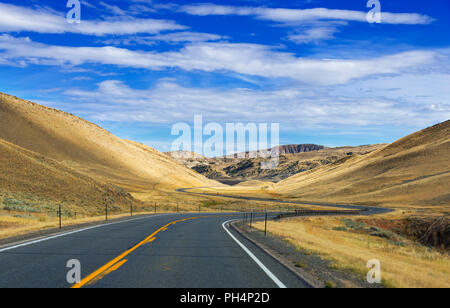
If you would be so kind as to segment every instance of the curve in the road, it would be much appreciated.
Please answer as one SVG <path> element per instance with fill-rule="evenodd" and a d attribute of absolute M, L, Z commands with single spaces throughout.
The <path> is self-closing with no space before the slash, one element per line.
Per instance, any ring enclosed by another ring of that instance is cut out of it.
<path fill-rule="evenodd" d="M 155 288 L 239 288 L 310 287 L 307 283 L 292 274 L 276 261 L 234 230 L 228 229 L 226 223 L 240 216 L 240 213 L 205 213 L 200 215 L 191 213 L 149 216 L 116 223 L 106 224 L 93 228 L 86 228 L 11 247 L 0 252 L 0 287 L 37 287 L 41 288 L 72 287 L 66 279 L 69 269 L 65 265 L 71 260 L 78 260 L 82 270 L 82 279 L 76 287 L 114 288 L 116 287 Z"/>
<path fill-rule="evenodd" d="M 191 192 L 195 189 L 210 188 L 212 187 L 196 187 L 194 188 L 185 188 L 177 189 L 178 192 L 207 196 L 219 197 L 242 200 L 253 201 L 274 202 L 282 204 L 310 205 L 320 206 L 327 207 L 340 208 L 352 210 L 361 210 L 360 215 L 372 215 L 388 213 L 393 211 L 392 209 L 372 206 L 354 205 L 350 205 L 327 203 L 310 202 L 296 201 L 292 201 L 282 200 L 270 198 L 264 198 L 244 196 L 226 195 L 221 195 L 210 193 Z"/>

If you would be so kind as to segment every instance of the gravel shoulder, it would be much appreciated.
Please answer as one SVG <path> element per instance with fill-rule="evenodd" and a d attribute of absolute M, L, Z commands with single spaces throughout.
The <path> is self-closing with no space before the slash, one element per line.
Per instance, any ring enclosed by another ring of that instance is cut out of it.
<path fill-rule="evenodd" d="M 362 277 L 358 274 L 349 270 L 336 269 L 330 261 L 323 259 L 318 255 L 305 250 L 299 250 L 282 238 L 268 233 L 266 237 L 263 232 L 253 228 L 251 229 L 240 221 L 232 223 L 232 227 L 238 232 L 274 258 L 283 265 L 296 274 L 302 279 L 315 288 L 380 288 L 380 285 L 374 285 L 370 284 Z"/>

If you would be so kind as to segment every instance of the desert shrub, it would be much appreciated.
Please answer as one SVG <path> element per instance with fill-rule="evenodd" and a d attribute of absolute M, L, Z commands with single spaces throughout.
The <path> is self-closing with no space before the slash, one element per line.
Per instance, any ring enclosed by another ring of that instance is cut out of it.
<path fill-rule="evenodd" d="M 337 227 L 333 227 L 333 230 L 336 231 L 345 231 L 349 230 L 345 227 L 341 226 Z"/>
<path fill-rule="evenodd" d="M 371 236 L 383 238 L 388 239 L 392 239 L 396 238 L 395 234 L 392 233 L 392 232 L 384 230 L 380 230 L 382 231 L 378 231 L 372 232 L 370 234 Z"/>
<path fill-rule="evenodd" d="M 343 221 L 347 228 L 359 230 L 365 230 L 365 229 L 367 226 L 368 225 L 362 222 L 355 221 L 348 219 L 344 219 Z"/>
<path fill-rule="evenodd" d="M 30 212 L 34 213 L 39 211 L 39 209 L 38 209 L 29 203 L 25 201 L 7 197 L 9 198 L 3 198 L 3 209 L 9 211 L 26 212 Z"/>

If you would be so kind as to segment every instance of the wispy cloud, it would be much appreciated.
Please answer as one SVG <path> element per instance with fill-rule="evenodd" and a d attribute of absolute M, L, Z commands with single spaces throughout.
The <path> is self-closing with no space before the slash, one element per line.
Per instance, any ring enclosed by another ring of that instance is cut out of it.
<path fill-rule="evenodd" d="M 127 14 L 128 13 L 119 7 L 115 5 L 111 5 L 107 3 L 103 2 L 105 1 L 101 1 L 100 0 L 99 5 L 113 13 L 114 15 L 118 15 L 122 16 Z"/>
<path fill-rule="evenodd" d="M 228 6 L 212 4 L 196 4 L 194 5 L 186 5 L 181 7 L 180 11 L 193 15 L 201 16 L 216 15 L 226 15 L 253 16 L 257 18 L 276 22 L 289 23 L 301 23 L 307 21 L 330 20 L 367 22 L 367 12 L 359 11 L 322 8 L 304 9 L 271 8 L 253 7 L 248 7 Z M 416 13 L 398 13 L 382 12 L 382 22 L 389 24 L 430 24 L 433 20 L 431 17 Z"/>
<path fill-rule="evenodd" d="M 288 39 L 298 44 L 309 43 L 315 43 L 320 41 L 334 38 L 334 34 L 339 31 L 336 27 L 326 26 L 316 26 L 318 27 L 313 27 L 305 29 L 298 29 L 292 33 L 288 35 Z"/>
<path fill-rule="evenodd" d="M 128 36 L 124 38 L 113 39 L 102 41 L 106 44 L 119 45 L 154 45 L 159 42 L 164 42 L 170 44 L 190 43 L 201 42 L 210 42 L 222 40 L 227 39 L 227 37 L 222 36 L 214 34 L 183 31 L 184 32 L 175 32 L 150 36 Z"/>
<path fill-rule="evenodd" d="M 196 16 L 210 16 L 225 15 L 248 16 L 256 19 L 269 21 L 292 28 L 295 30 L 287 36 L 288 39 L 298 44 L 316 43 L 325 40 L 334 39 L 334 33 L 338 32 L 338 28 L 346 25 L 350 22 L 362 22 L 367 23 L 367 12 L 362 11 L 342 10 L 322 8 L 304 9 L 271 8 L 257 7 L 250 7 L 228 6 L 207 3 L 203 4 L 185 5 L 178 8 L 179 11 Z M 403 25 L 425 25 L 433 22 L 433 18 L 428 16 L 416 13 L 398 13 L 382 12 L 382 23 L 386 24 Z"/>
<path fill-rule="evenodd" d="M 155 87 L 145 90 L 134 89 L 117 80 L 108 80 L 98 84 L 98 89 L 91 91 L 72 89 L 65 92 L 67 98 L 77 102 L 77 106 L 83 114 L 100 121 L 141 122 L 171 124 L 181 121 L 190 122 L 197 113 L 203 115 L 205 121 L 230 122 L 276 122 L 283 123 L 283 128 L 294 128 L 311 129 L 315 127 L 329 128 L 344 127 L 349 130 L 359 127 L 392 125 L 421 126 L 446 119 L 450 112 L 449 105 L 439 107 L 434 104 L 417 104 L 368 96 L 364 97 L 334 96 L 317 89 L 290 87 L 274 90 L 231 89 L 204 89 L 183 87 L 171 81 L 161 81 Z"/>
<path fill-rule="evenodd" d="M 155 52 L 136 51 L 122 48 L 110 47 L 72 47 L 49 45 L 34 42 L 27 38 L 17 38 L 7 35 L 0 35 L 0 59 L 4 61 L 14 61 L 23 65 L 29 64 L 48 65 L 82 65 L 87 63 L 117 65 L 118 66 L 159 70 L 167 68 L 179 68 L 187 71 L 200 70 L 207 72 L 228 71 L 246 75 L 252 75 L 270 78 L 290 78 L 303 83 L 323 85 L 344 84 L 354 79 L 383 74 L 394 74 L 413 68 L 432 63 L 437 55 L 434 51 L 412 51 L 363 60 L 337 59 L 313 59 L 297 57 L 290 53 L 277 51 L 268 46 L 252 44 L 206 43 L 190 44 L 177 51 Z"/>
<path fill-rule="evenodd" d="M 29 8 L 8 4 L 0 3 L 0 32 L 30 32 L 60 34 L 65 33 L 72 33 L 97 36 L 108 35 L 118 35 L 144 33 L 151 34 L 156 34 L 163 31 L 174 30 L 184 30 L 188 28 L 173 21 L 157 19 L 139 19 L 131 17 L 123 17 L 119 19 L 103 20 L 84 20 L 79 24 L 71 24 L 67 23 L 64 14 L 55 12 L 51 10 L 43 8 Z M 117 6 L 116 12 L 117 14 L 119 9 Z"/>

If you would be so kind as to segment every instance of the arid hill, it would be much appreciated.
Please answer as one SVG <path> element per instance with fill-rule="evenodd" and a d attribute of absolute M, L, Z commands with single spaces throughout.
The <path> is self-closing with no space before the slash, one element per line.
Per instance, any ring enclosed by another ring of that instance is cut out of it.
<path fill-rule="evenodd" d="M 393 143 L 366 155 L 353 155 L 329 165 L 296 175 L 280 182 L 274 186 L 274 192 L 286 197 L 308 200 L 373 204 L 401 206 L 439 207 L 448 208 L 450 201 L 450 121 L 446 121 L 403 138 Z"/>
<path fill-rule="evenodd" d="M 0 209 L 22 212 L 45 212 L 55 214 L 59 204 L 63 205 L 66 212 L 70 208 L 71 213 L 85 213 L 96 214 L 104 212 L 105 205 L 107 202 L 112 211 L 119 208 L 128 208 L 131 204 L 139 206 L 139 202 L 123 189 L 115 185 L 102 182 L 79 172 L 55 160 L 49 159 L 42 155 L 25 149 L 0 139 Z"/>
<path fill-rule="evenodd" d="M 0 191 L 4 197 L 11 194 L 18 198 L 17 194 L 34 198 L 38 197 L 56 201 L 70 200 L 96 203 L 101 199 L 108 197 L 115 197 L 120 205 L 128 204 L 134 199 L 118 186 L 129 187 L 138 182 L 141 187 L 156 185 L 171 188 L 216 185 L 218 184 L 174 161 L 169 157 L 147 146 L 119 138 L 96 125 L 70 114 L 4 94 L 0 94 L 0 148 L 2 152 L 0 160 Z"/>
<path fill-rule="evenodd" d="M 292 145 L 280 146 L 280 157 L 278 166 L 274 169 L 261 169 L 261 163 L 268 160 L 258 156 L 256 152 L 246 154 L 255 154 L 253 158 L 248 155 L 244 158 L 229 156 L 222 158 L 209 158 L 189 153 L 183 153 L 188 155 L 174 155 L 174 159 L 211 179 L 214 179 L 229 184 L 234 184 L 245 181 L 253 180 L 257 180 L 277 182 L 293 175 L 326 165 L 331 164 L 345 157 L 355 154 L 367 154 L 385 145 L 384 144 L 370 145 L 354 147 L 349 147 L 329 148 L 316 145 L 300 144 L 298 145 Z"/>

